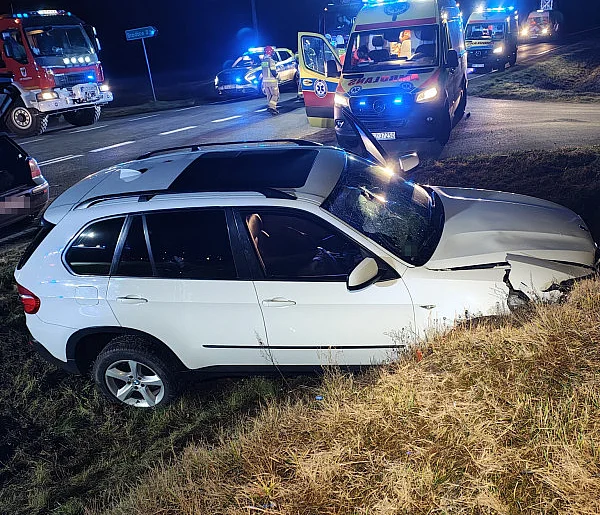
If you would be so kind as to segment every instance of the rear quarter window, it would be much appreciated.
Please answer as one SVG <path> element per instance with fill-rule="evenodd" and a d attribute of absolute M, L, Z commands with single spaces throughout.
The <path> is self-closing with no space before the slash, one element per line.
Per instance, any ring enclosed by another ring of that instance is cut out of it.
<path fill-rule="evenodd" d="M 125 218 L 119 217 L 92 223 L 80 232 L 71 245 L 65 255 L 65 260 L 72 272 L 78 275 L 109 276 L 113 258 Z"/>
<path fill-rule="evenodd" d="M 55 225 L 43 220 L 42 225 L 26 249 L 19 262 L 17 266 L 17 270 L 22 269 L 35 251 L 40 245 L 48 235 L 55 226 Z"/>

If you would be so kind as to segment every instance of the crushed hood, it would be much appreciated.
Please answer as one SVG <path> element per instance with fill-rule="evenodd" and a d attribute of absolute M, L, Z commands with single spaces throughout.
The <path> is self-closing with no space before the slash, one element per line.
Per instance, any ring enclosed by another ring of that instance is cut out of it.
<path fill-rule="evenodd" d="M 486 190 L 456 188 L 432 187 L 440 197 L 445 211 L 445 224 L 438 247 L 426 267 L 432 269 L 458 268 L 508 262 L 508 254 L 590 266 L 594 265 L 595 245 L 589 231 L 581 218 L 569 209 L 551 202 L 527 196 Z"/>

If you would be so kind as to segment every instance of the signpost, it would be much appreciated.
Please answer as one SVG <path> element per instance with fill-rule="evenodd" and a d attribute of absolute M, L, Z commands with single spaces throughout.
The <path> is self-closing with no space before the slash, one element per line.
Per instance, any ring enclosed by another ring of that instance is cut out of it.
<path fill-rule="evenodd" d="M 156 36 L 157 32 L 158 32 L 156 28 L 152 26 L 138 28 L 126 30 L 125 33 L 127 41 L 141 40 L 147 65 L 150 82 L 151 85 L 154 102 L 158 101 L 157 100 L 148 57 L 145 44 L 145 39 L 150 38 Z"/>

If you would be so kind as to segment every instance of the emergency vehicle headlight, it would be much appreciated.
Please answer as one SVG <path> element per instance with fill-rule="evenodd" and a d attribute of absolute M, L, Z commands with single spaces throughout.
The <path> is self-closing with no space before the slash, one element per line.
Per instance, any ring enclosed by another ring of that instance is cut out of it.
<path fill-rule="evenodd" d="M 108 84 L 102 84 L 99 89 L 100 89 L 101 92 L 109 92 L 110 90 L 110 88 Z"/>
<path fill-rule="evenodd" d="M 493 51 L 494 54 L 502 54 L 504 52 L 504 48 L 501 44 L 500 46 L 496 47 Z"/>
<path fill-rule="evenodd" d="M 529 28 L 526 27 L 521 30 L 521 35 L 526 36 L 529 32 Z"/>
<path fill-rule="evenodd" d="M 419 92 L 416 98 L 416 102 L 419 103 L 427 102 L 435 99 L 438 95 L 438 91 L 436 87 L 433 87 L 426 90 Z"/>
<path fill-rule="evenodd" d="M 58 98 L 58 94 L 56 92 L 52 91 L 46 91 L 37 94 L 36 97 L 38 101 L 42 101 L 53 100 Z"/>
<path fill-rule="evenodd" d="M 246 75 L 244 77 L 247 82 L 253 82 L 256 78 L 256 74 L 254 73 L 250 73 Z"/>
<path fill-rule="evenodd" d="M 215 77 L 214 82 L 215 86 L 218 86 L 219 82 L 219 77 L 217 77 L 219 76 Z"/>
<path fill-rule="evenodd" d="M 549 29 L 548 28 L 544 28 L 543 30 L 542 28 L 542 34 L 547 35 L 549 33 Z"/>
<path fill-rule="evenodd" d="M 69 58 L 64 58 L 63 61 L 64 64 L 70 64 L 70 62 L 71 62 Z"/>
<path fill-rule="evenodd" d="M 343 107 L 349 107 L 349 100 L 346 96 L 339 94 L 336 93 L 334 102 L 336 106 Z"/>

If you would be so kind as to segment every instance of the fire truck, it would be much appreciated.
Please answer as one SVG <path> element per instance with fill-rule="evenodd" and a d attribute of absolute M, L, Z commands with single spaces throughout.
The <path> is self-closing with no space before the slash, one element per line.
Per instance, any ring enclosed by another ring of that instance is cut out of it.
<path fill-rule="evenodd" d="M 67 122 L 76 126 L 84 126 L 96 123 L 100 117 L 101 107 L 114 99 L 108 85 L 104 83 L 104 75 L 98 55 L 100 47 L 95 28 L 87 24 L 69 12 L 61 10 L 40 10 L 0 16 L 0 73 L 10 73 L 14 78 L 14 86 L 18 91 L 18 99 L 8 111 L 2 120 L 8 129 L 18 136 L 31 136 L 45 132 L 50 115 L 63 115 Z"/>

